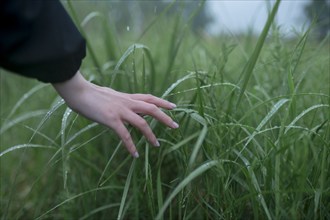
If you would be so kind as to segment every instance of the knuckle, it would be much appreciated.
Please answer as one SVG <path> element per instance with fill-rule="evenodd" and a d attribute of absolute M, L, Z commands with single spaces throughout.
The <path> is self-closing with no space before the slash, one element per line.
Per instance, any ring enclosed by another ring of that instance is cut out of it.
<path fill-rule="evenodd" d="M 109 114 L 111 115 L 108 115 L 105 117 L 105 121 L 107 126 L 115 129 L 121 122 L 117 116 L 113 115 Z"/>
<path fill-rule="evenodd" d="M 143 128 L 148 127 L 148 123 L 143 119 L 139 120 L 137 123 L 138 127 L 139 127 Z"/>
<path fill-rule="evenodd" d="M 131 135 L 128 133 L 126 133 L 122 135 L 122 137 L 123 141 L 127 144 L 131 143 Z"/>
<path fill-rule="evenodd" d="M 159 110 L 157 106 L 153 104 L 150 104 L 147 108 L 148 113 L 154 113 L 158 111 Z"/>
<path fill-rule="evenodd" d="M 146 94 L 146 99 L 149 103 L 150 102 L 154 100 L 154 96 L 150 94 Z"/>

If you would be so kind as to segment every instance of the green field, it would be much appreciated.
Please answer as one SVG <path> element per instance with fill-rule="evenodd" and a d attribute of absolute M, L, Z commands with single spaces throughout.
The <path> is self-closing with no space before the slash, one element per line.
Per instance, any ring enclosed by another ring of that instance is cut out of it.
<path fill-rule="evenodd" d="M 213 36 L 193 33 L 190 28 L 190 23 L 179 14 L 170 18 L 163 13 L 151 18 L 139 33 L 127 30 L 122 32 L 115 29 L 108 20 L 103 8 L 76 2 L 66 7 L 87 39 L 88 53 L 81 70 L 86 78 L 97 84 L 125 92 L 154 94 L 177 104 L 177 109 L 166 112 L 180 124 L 180 128 L 175 130 L 169 129 L 151 118 L 146 117 L 161 144 L 160 149 L 149 146 L 139 131 L 128 125 L 140 155 L 138 159 L 132 158 L 112 130 L 92 122 L 70 111 L 51 86 L 0 70 L 0 113 L 1 207 L 0 211 L 1 219 L 182 219 L 330 219 L 330 47 L 329 36 L 321 41 L 313 38 L 313 28 L 289 38 L 284 37 L 270 14 L 268 25 L 259 37 L 250 34 Z"/>

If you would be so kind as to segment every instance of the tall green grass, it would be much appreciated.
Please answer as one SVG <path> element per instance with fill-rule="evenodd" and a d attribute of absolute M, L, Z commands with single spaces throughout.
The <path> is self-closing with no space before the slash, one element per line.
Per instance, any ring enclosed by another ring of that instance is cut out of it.
<path fill-rule="evenodd" d="M 119 34 L 107 19 L 104 9 L 92 9 L 91 4 L 68 1 L 68 9 L 83 34 L 88 40 L 88 55 L 83 64 L 82 71 L 88 79 L 98 84 L 131 93 L 138 92 L 151 93 L 175 102 L 178 106 L 174 111 L 165 111 L 181 125 L 179 129 L 172 131 L 151 118 L 146 118 L 161 143 L 161 147 L 156 149 L 149 145 L 135 128 L 129 127 L 140 154 L 140 159 L 134 159 L 126 152 L 117 136 L 110 130 L 85 119 L 72 112 L 50 87 L 9 74 L 1 73 L 1 140 L 0 149 L 1 171 L 1 219 L 245 219 L 330 219 L 330 200 L 329 149 L 330 136 L 329 37 L 322 42 L 317 42 L 310 37 L 311 29 L 292 39 L 285 39 L 273 19 L 280 1 L 274 5 L 262 35 L 208 37 L 192 34 L 180 13 L 171 20 L 162 13 L 151 21 L 139 35 L 129 32 Z M 77 13 L 84 4 L 90 7 L 84 15 Z M 90 30 L 99 30 L 99 24 L 105 31 L 99 32 Z M 16 90 L 18 84 L 24 84 L 21 90 Z"/>

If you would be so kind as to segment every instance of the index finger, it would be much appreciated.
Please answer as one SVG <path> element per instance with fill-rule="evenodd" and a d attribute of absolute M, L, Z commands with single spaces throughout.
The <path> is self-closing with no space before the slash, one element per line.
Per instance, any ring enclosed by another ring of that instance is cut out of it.
<path fill-rule="evenodd" d="M 129 132 L 126 127 L 125 127 L 123 123 L 118 123 L 114 129 L 115 131 L 121 139 L 126 148 L 130 153 L 133 157 L 138 158 L 139 156 L 139 155 L 134 144 L 131 136 Z"/>
<path fill-rule="evenodd" d="M 136 103 L 138 104 L 134 106 L 134 112 L 139 113 L 145 114 L 153 117 L 164 124 L 174 129 L 178 128 L 179 126 L 176 122 L 172 121 L 174 120 L 166 114 L 154 104 L 149 104 L 141 101 Z"/>
<path fill-rule="evenodd" d="M 170 110 L 175 108 L 177 106 L 173 103 L 158 97 L 154 96 L 150 94 L 132 94 L 131 97 L 132 98 L 136 100 L 147 102 L 147 103 L 156 105 L 156 106 Z"/>

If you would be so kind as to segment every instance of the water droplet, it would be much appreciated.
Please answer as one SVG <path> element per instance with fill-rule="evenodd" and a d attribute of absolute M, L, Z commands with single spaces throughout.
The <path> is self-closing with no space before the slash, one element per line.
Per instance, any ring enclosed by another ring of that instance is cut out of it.
<path fill-rule="evenodd" d="M 130 26 L 128 26 L 126 27 L 127 31 L 130 31 Z"/>
<path fill-rule="evenodd" d="M 260 194 L 258 194 L 258 199 L 261 200 L 262 199 L 262 195 Z"/>

